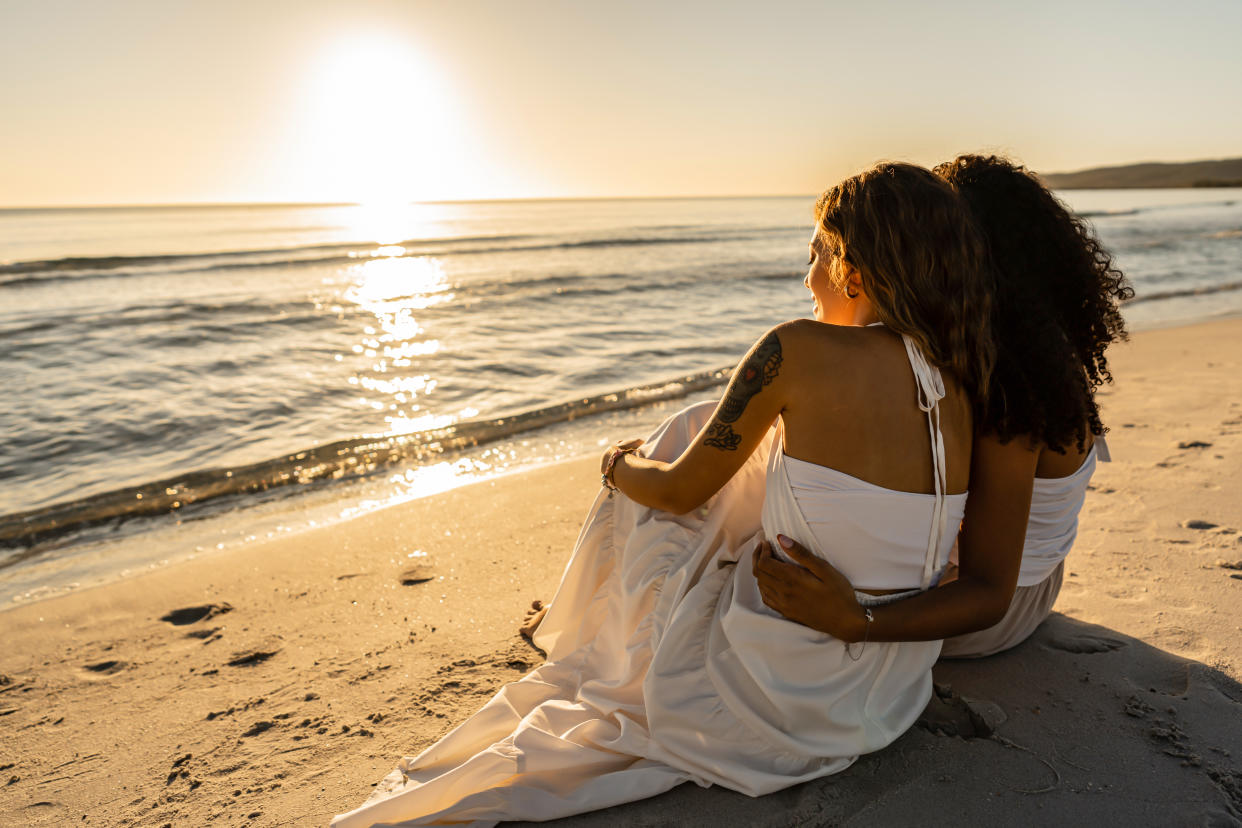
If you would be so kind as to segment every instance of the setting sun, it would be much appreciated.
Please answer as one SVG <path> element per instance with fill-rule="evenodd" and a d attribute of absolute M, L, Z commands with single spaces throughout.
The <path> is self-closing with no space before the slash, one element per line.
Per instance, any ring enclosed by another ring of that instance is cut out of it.
<path fill-rule="evenodd" d="M 374 33 L 335 40 L 314 56 L 306 77 L 306 106 L 300 142 L 304 152 L 301 165 L 317 190 L 372 207 L 391 209 L 414 200 L 442 199 L 455 182 L 460 131 L 453 104 L 440 74 L 411 41 L 396 35 Z"/>

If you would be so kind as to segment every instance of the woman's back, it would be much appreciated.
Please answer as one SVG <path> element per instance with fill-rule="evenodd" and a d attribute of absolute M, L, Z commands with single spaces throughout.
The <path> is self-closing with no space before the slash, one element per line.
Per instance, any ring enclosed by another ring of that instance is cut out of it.
<path fill-rule="evenodd" d="M 971 406 L 958 385 L 924 360 L 917 346 L 883 326 L 845 327 L 809 322 L 783 330 L 794 387 L 800 390 L 783 409 L 781 456 L 772 462 L 763 519 L 770 536 L 782 531 L 824 557 L 860 590 L 903 590 L 925 588 L 944 567 L 964 510 L 971 446 Z"/>
<path fill-rule="evenodd" d="M 915 376 L 901 336 L 882 326 L 846 327 L 807 321 L 784 327 L 782 337 L 788 356 L 781 370 L 788 370 L 798 394 L 790 399 L 782 413 L 786 454 L 799 460 L 829 468 L 874 485 L 899 492 L 934 493 L 934 475 L 927 414 L 919 408 Z M 945 395 L 937 404 L 940 431 L 943 436 L 948 494 L 961 494 L 967 490 L 972 439 L 971 404 L 958 382 L 942 372 Z"/>
<path fill-rule="evenodd" d="M 718 564 L 686 595 L 664 631 L 643 688 L 656 757 L 708 779 L 754 795 L 845 768 L 859 755 L 885 746 L 913 723 L 931 696 L 930 668 L 941 650 L 939 641 L 848 644 L 785 618 L 765 605 L 753 573 L 756 537 L 732 568 Z M 827 325 L 788 334 L 782 370 L 820 372 L 846 355 L 852 370 L 832 375 L 803 396 L 792 397 L 771 447 L 764 484 L 762 528 L 774 548 L 778 532 L 789 536 L 817 555 L 835 549 L 834 563 L 859 587 L 879 590 L 927 588 L 946 562 L 965 506 L 965 493 L 945 494 L 946 451 L 936 451 L 949 419 L 957 443 L 952 455 L 960 462 L 969 457 L 969 407 L 954 418 L 943 418 L 944 380 L 911 340 L 877 328 L 859 331 L 866 338 L 846 337 L 846 348 L 858 342 L 860 351 L 845 350 Z M 842 450 L 832 431 L 867 416 L 864 401 L 887 410 L 877 421 L 891 424 L 891 435 L 878 428 L 856 429 L 853 451 Z M 872 453 L 880 459 L 868 467 L 881 479 L 908 481 L 908 490 L 884 487 L 828 465 L 870 462 Z M 823 464 L 787 457 L 781 434 L 791 422 L 802 430 L 803 443 Z M 926 457 L 927 480 L 900 477 L 898 454 L 910 465 L 915 457 Z M 896 598 L 859 595 L 864 605 Z M 703 659 L 706 670 L 691 666 Z"/>

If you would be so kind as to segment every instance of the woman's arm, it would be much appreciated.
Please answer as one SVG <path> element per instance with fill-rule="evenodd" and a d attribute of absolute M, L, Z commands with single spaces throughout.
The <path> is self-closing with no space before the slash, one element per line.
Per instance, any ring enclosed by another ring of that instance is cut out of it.
<path fill-rule="evenodd" d="M 708 423 L 681 457 L 672 463 L 650 460 L 634 454 L 624 454 L 616 460 L 612 476 L 613 483 L 626 495 L 642 505 L 679 514 L 694 510 L 718 491 L 737 471 L 758 445 L 784 407 L 789 383 L 788 373 L 789 347 L 797 348 L 796 321 L 772 329 L 753 346 L 733 374 L 725 394 Z"/>
<path fill-rule="evenodd" d="M 1019 438 L 1002 445 L 995 437 L 983 436 L 974 438 L 969 495 L 959 540 L 959 576 L 955 581 L 901 601 L 871 608 L 873 620 L 869 624 L 849 582 L 833 567 L 794 543 L 782 547 L 798 565 L 778 561 L 765 546 L 755 552 L 753 570 L 765 603 L 788 618 L 847 642 L 936 640 L 982 630 L 999 622 L 1007 611 L 1015 589 L 1020 566 L 1037 460 L 1039 452 Z"/>

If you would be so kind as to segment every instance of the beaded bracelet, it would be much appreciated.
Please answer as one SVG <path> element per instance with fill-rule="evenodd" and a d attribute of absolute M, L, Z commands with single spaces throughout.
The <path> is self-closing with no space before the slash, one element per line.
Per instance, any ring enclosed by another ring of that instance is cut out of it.
<path fill-rule="evenodd" d="M 632 448 L 616 448 L 614 452 L 609 459 L 601 476 L 601 482 L 603 487 L 608 489 L 610 494 L 618 490 L 612 479 L 616 463 L 621 455 L 635 453 L 638 447 Z"/>

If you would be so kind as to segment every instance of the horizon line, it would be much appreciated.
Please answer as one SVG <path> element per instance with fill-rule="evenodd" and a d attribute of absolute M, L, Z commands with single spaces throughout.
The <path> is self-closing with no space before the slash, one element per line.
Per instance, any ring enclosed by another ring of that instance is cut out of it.
<path fill-rule="evenodd" d="M 143 202 L 100 204 L 56 204 L 10 205 L 0 206 L 0 211 L 45 210 L 218 208 L 311 207 L 371 206 L 369 202 L 351 201 L 190 201 L 186 202 L 147 203 Z M 548 196 L 448 199 L 419 200 L 384 202 L 384 206 L 402 206 L 420 204 L 458 204 L 542 201 L 611 201 L 744 199 L 815 198 L 816 193 L 778 193 L 774 194 L 684 195 L 609 196 Z"/>

